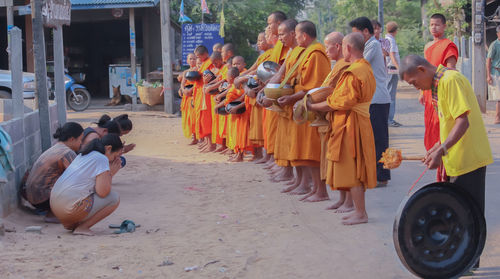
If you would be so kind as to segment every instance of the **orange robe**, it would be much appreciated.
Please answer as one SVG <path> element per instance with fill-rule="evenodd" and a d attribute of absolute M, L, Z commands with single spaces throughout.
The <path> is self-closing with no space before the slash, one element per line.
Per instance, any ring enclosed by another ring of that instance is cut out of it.
<path fill-rule="evenodd" d="M 263 122 L 263 117 L 265 110 L 261 106 L 256 103 L 256 98 L 249 98 L 248 95 L 245 99 L 250 111 L 249 127 L 249 131 L 248 136 L 250 143 L 256 147 L 261 147 L 264 145 Z M 269 49 L 260 55 L 256 62 L 258 66 L 263 62 L 268 60 L 272 53 L 273 49 Z"/>
<path fill-rule="evenodd" d="M 425 103 L 424 116 L 425 131 L 424 140 L 425 149 L 428 150 L 434 146 L 440 139 L 440 131 L 438 115 L 432 104 L 432 93 L 430 89 L 423 91 Z M 458 48 L 450 39 L 443 39 L 428 47 L 425 51 L 425 58 L 433 65 L 437 67 L 441 64 L 445 66 L 446 61 L 448 58 L 455 57 L 458 61 Z M 437 171 L 437 180 L 438 182 L 446 180 L 446 175 L 444 170 L 440 166 Z"/>
<path fill-rule="evenodd" d="M 364 59 L 360 59 L 350 65 L 341 76 L 333 92 L 327 99 L 328 104 L 333 110 L 333 115 L 332 129 L 328 143 L 328 149 L 327 156 L 328 162 L 327 183 L 334 189 L 347 189 L 358 186 L 366 188 L 373 188 L 377 185 L 375 146 L 373 132 L 370 120 L 369 107 L 376 88 L 376 82 L 369 62 Z"/>
<path fill-rule="evenodd" d="M 226 144 L 228 148 L 236 151 L 237 145 L 237 135 L 238 131 L 237 126 L 237 122 L 240 115 L 228 114 L 227 117 L 227 131 Z M 236 88 L 233 83 L 228 90 L 224 104 L 226 105 L 232 102 L 240 97 L 244 93 L 243 90 Z"/>
<path fill-rule="evenodd" d="M 268 110 L 265 110 L 264 115 L 264 120 L 263 133 L 265 134 L 264 143 L 264 147 L 267 153 L 271 155 L 275 153 L 275 148 L 276 132 L 277 126 L 278 116 L 277 112 L 272 111 Z M 268 60 L 268 61 L 272 61 L 281 65 L 284 61 L 288 52 L 289 48 L 284 46 L 279 40 L 273 48 L 273 50 Z"/>
<path fill-rule="evenodd" d="M 186 138 L 191 138 L 193 134 L 192 123 L 192 114 L 193 110 L 192 103 L 193 98 L 190 96 L 183 95 L 182 98 L 180 107 L 182 120 L 182 125 L 183 133 Z M 187 80 L 186 79 L 184 86 L 194 84 L 194 82 Z"/>
<path fill-rule="evenodd" d="M 200 139 L 210 135 L 211 133 L 211 126 L 212 122 L 211 115 L 211 106 L 210 95 L 204 94 L 203 89 L 204 84 L 202 77 L 194 84 L 194 101 L 196 138 Z M 201 75 L 206 69 L 212 70 L 214 67 L 211 60 L 207 59 L 208 60 L 204 61 L 199 71 Z"/>
<path fill-rule="evenodd" d="M 227 121 L 227 116 L 225 115 L 219 115 L 218 118 L 218 128 L 217 143 L 219 144 L 223 144 L 223 140 L 226 139 Z M 228 69 L 227 64 L 224 64 L 224 65 L 219 72 L 220 80 L 225 80 L 227 79 L 227 75 Z"/>
<path fill-rule="evenodd" d="M 219 142 L 217 140 L 218 138 L 219 115 L 215 113 L 214 107 L 216 106 L 216 102 L 215 99 L 216 95 L 211 95 L 207 93 L 210 96 L 211 110 L 212 123 L 211 128 L 211 142 L 214 144 Z M 214 66 L 212 71 L 215 75 L 216 77 L 219 73 L 220 69 Z"/>
<path fill-rule="evenodd" d="M 320 175 L 322 180 L 326 180 L 327 174 L 327 161 L 326 157 L 328 140 L 329 133 L 331 132 L 331 124 L 326 126 L 319 126 L 318 131 L 320 136 L 321 146 L 320 171 Z M 335 64 L 333 68 L 321 86 L 322 87 L 328 87 L 335 88 L 339 79 L 344 71 L 349 67 L 351 63 L 344 60 L 345 59 L 339 59 Z M 326 117 L 330 122 L 333 120 L 333 113 L 329 112 Z"/>
<path fill-rule="evenodd" d="M 319 134 L 316 127 L 311 127 L 309 122 L 301 124 L 296 123 L 293 119 L 293 104 L 282 107 L 285 112 L 281 112 L 278 122 L 277 134 L 276 138 L 275 159 L 280 166 L 314 166 L 320 167 L 321 148 Z M 293 73 L 288 81 L 294 88 L 294 92 L 307 91 L 321 86 L 331 69 L 331 64 L 326 54 L 323 46 L 319 42 L 314 42 L 305 49 L 298 60 L 299 66 Z M 286 77 L 295 64 L 294 59 L 287 59 L 286 62 Z M 293 51 L 289 58 L 293 58 Z"/>
<path fill-rule="evenodd" d="M 432 104 L 432 95 L 431 90 L 424 90 L 425 108 L 424 114 L 425 122 L 425 130 L 424 143 L 427 150 L 433 147 L 440 137 L 439 124 L 438 116 Z M 441 64 L 445 66 L 446 60 L 451 57 L 455 57 L 458 61 L 458 48 L 450 39 L 443 39 L 428 47 L 425 51 L 425 58 L 433 65 L 437 67 Z"/>

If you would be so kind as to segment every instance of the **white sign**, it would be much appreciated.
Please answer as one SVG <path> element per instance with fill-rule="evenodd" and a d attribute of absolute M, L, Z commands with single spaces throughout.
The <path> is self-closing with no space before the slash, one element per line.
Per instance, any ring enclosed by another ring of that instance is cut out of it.
<path fill-rule="evenodd" d="M 70 0 L 46 0 L 42 8 L 42 15 L 44 19 L 44 25 L 47 27 L 55 27 L 65 25 L 70 25 L 71 19 L 71 4 Z"/>

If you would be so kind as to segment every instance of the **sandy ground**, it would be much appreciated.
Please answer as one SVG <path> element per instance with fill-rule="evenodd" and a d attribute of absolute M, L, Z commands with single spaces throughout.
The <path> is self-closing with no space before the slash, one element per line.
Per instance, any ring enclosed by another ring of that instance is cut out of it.
<path fill-rule="evenodd" d="M 350 227 L 341 225 L 341 216 L 323 209 L 332 202 L 306 203 L 297 201 L 297 197 L 278 193 L 284 185 L 270 183 L 266 174 L 261 167 L 249 162 L 239 163 L 226 163 L 226 157 L 216 154 L 201 154 L 181 135 L 180 118 L 166 116 L 160 112 L 129 113 L 135 125 L 132 133 L 124 137 L 128 143 L 137 143 L 137 148 L 126 156 L 129 164 L 113 178 L 113 189 L 120 194 L 121 203 L 117 211 L 93 228 L 97 235 L 93 237 L 73 236 L 61 226 L 43 223 L 42 217 L 19 210 L 4 220 L 8 232 L 0 242 L 0 278 L 70 278 L 77 275 L 83 278 L 414 278 L 400 263 L 395 251 L 392 238 L 392 227 L 396 210 L 412 184 L 425 168 L 419 162 L 405 162 L 394 172 L 388 187 L 368 191 L 366 197 L 370 220 L 368 224 Z M 493 125 L 492 110 L 484 116 L 496 163 L 488 167 L 487 182 L 487 207 L 488 237 L 485 250 L 481 259 L 482 267 L 473 278 L 500 278 L 500 219 L 496 204 L 500 203 L 500 190 L 497 182 L 500 178 L 500 147 L 500 126 Z M 391 129 L 391 146 L 401 148 L 406 155 L 423 154 L 423 108 L 416 102 L 416 91 L 404 88 L 398 93 L 397 120 L 405 126 Z M 80 113 L 69 113 L 69 119 L 87 125 L 106 111 L 114 117 L 124 111 L 95 109 Z M 129 218 L 142 226 L 133 233 L 116 235 L 106 226 Z M 34 225 L 43 226 L 42 234 L 24 232 L 24 227 Z M 431 183 L 435 174 L 428 172 L 418 185 Z M 195 266 L 196 270 L 186 272 L 185 268 Z M 173 265 L 161 265 L 168 260 Z M 332 199 L 339 194 L 330 192 Z"/>

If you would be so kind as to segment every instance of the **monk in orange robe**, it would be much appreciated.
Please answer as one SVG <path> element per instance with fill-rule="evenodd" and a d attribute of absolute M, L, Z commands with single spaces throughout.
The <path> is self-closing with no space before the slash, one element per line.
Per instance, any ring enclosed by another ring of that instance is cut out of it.
<path fill-rule="evenodd" d="M 325 52 L 323 45 L 316 41 L 316 27 L 311 21 L 303 21 L 295 26 L 295 39 L 299 47 L 305 48 L 300 56 L 294 63 L 292 58 L 285 61 L 286 69 L 285 80 L 293 86 L 294 90 L 294 94 L 280 97 L 277 101 L 284 111 L 284 113 L 280 113 L 276 143 L 280 145 L 277 149 L 275 155 L 278 165 L 285 166 L 288 164 L 283 159 L 290 162 L 290 165 L 296 169 L 298 174 L 302 168 L 302 178 L 299 182 L 285 190 L 290 190 L 290 194 L 302 195 L 310 192 L 309 180 L 312 178 L 316 190 L 323 183 L 320 178 L 320 159 L 321 155 L 320 140 L 319 134 L 316 127 L 311 127 L 309 122 L 299 124 L 293 120 L 293 106 L 297 101 L 302 100 L 308 91 L 321 86 L 331 69 L 331 64 Z"/>
<path fill-rule="evenodd" d="M 324 103 L 313 104 L 307 103 L 309 109 L 319 111 L 333 111 L 332 129 L 328 143 L 327 157 L 328 161 L 327 182 L 332 189 L 349 191 L 354 202 L 355 211 L 341 219 L 344 225 L 352 225 L 368 222 L 368 217 L 365 206 L 365 189 L 373 188 L 377 185 L 375 146 L 373 133 L 370 120 L 369 108 L 371 100 L 375 92 L 376 82 L 369 62 L 363 58 L 364 42 L 364 36 L 356 31 L 343 38 L 343 55 L 345 60 L 352 63 L 342 74 L 333 92 Z"/>
<path fill-rule="evenodd" d="M 183 133 L 186 138 L 191 138 L 192 140 L 191 145 L 198 143 L 193 133 L 191 122 L 192 121 L 191 116 L 193 110 L 192 103 L 193 88 L 194 82 L 188 80 L 184 78 L 186 72 L 191 71 L 197 71 L 196 64 L 196 57 L 193 52 L 187 55 L 187 62 L 190 67 L 189 69 L 185 71 L 179 76 L 181 84 L 181 87 L 179 91 L 180 95 L 182 98 L 180 109 L 181 110 L 182 124 Z"/>
<path fill-rule="evenodd" d="M 279 25 L 286 20 L 286 16 L 281 10 L 270 14 L 267 19 L 266 35 L 266 39 L 269 44 L 273 45 L 273 49 L 268 60 L 282 65 L 289 50 L 290 49 L 279 40 L 278 31 Z M 278 115 L 276 111 L 264 110 L 263 115 L 264 148 L 267 152 L 262 161 L 257 159 L 256 163 L 266 163 L 264 169 L 270 169 L 275 166 L 273 154 L 275 145 L 277 123 Z M 259 94 L 263 94 L 262 90 Z"/>
<path fill-rule="evenodd" d="M 263 127 L 263 107 L 257 104 L 256 98 L 257 94 L 264 86 L 260 85 L 256 88 L 250 88 L 246 86 L 242 86 L 245 90 L 245 104 L 247 108 L 247 112 L 249 113 L 249 126 L 248 137 L 249 143 L 246 144 L 253 150 L 254 155 L 251 160 L 252 161 L 257 160 L 262 158 L 262 150 L 264 142 Z M 255 74 L 258 66 L 263 62 L 268 60 L 272 51 L 271 45 L 267 44 L 265 33 L 261 32 L 258 37 L 257 43 L 259 50 L 264 51 L 258 58 L 252 67 L 247 70 L 245 75 L 237 77 L 234 83 L 238 86 L 246 84 L 251 76 Z"/>
<path fill-rule="evenodd" d="M 239 75 L 239 70 L 235 67 L 231 67 L 228 71 L 226 76 L 229 87 L 227 90 L 224 101 L 218 103 L 214 109 L 217 110 L 222 107 L 226 106 L 230 103 L 239 100 L 237 99 L 243 100 L 242 96 L 243 96 L 244 91 L 236 87 L 234 83 L 234 79 Z M 234 151 L 237 151 L 236 142 L 237 132 L 237 123 L 238 115 L 233 114 L 229 114 L 227 120 L 227 125 L 226 129 L 227 133 L 227 141 L 226 143 L 228 148 Z M 233 161 L 235 159 L 230 156 L 229 161 Z M 237 153 L 236 157 L 239 155 Z"/>
<path fill-rule="evenodd" d="M 266 111 L 266 121 L 268 121 L 266 129 L 268 140 L 267 144 L 268 148 L 268 152 L 272 155 L 272 160 L 270 161 L 272 165 L 269 169 L 272 182 L 294 181 L 293 168 L 290 163 L 283 155 L 283 154 L 287 152 L 283 146 L 286 146 L 284 139 L 279 138 L 280 135 L 287 134 L 279 129 L 286 129 L 286 125 L 280 125 L 280 118 L 279 113 L 273 109 Z M 288 19 L 279 25 L 278 30 L 280 43 L 288 49 L 284 63 L 281 66 L 277 74 L 272 77 L 268 83 L 275 84 L 280 84 L 284 78 L 288 65 L 294 65 L 297 61 L 304 50 L 304 48 L 298 46 L 295 37 L 295 26 L 297 25 L 297 21 L 293 19 Z M 272 106 L 273 102 L 265 96 L 262 100 L 262 106 L 268 108 Z M 301 168 L 298 172 L 298 181 L 302 176 Z M 281 163 L 277 161 L 281 159 Z M 283 81 L 285 83 L 288 81 Z"/>
<path fill-rule="evenodd" d="M 344 37 L 342 33 L 336 32 L 332 32 L 326 36 L 324 42 L 327 56 L 331 61 L 335 61 L 335 65 L 324 81 L 321 87 L 327 87 L 332 88 L 331 93 L 334 89 L 343 72 L 349 67 L 351 63 L 344 60 L 342 53 L 342 41 Z M 331 123 L 330 125 L 318 126 L 318 132 L 320 136 L 321 146 L 320 169 L 320 175 L 322 183 L 318 185 L 307 195 L 303 199 L 304 201 L 311 202 L 317 202 L 327 200 L 329 200 L 329 196 L 326 187 L 327 161 L 326 157 L 328 140 L 331 129 Z M 326 209 L 338 209 L 344 202 L 346 195 L 346 191 L 340 191 L 340 200 Z M 326 118 L 330 122 L 333 118 L 332 112 L 328 112 Z"/>
<path fill-rule="evenodd" d="M 424 51 L 426 60 L 436 67 L 440 65 L 453 69 L 455 69 L 458 57 L 458 48 L 452 41 L 444 37 L 444 35 L 446 28 L 446 18 L 441 14 L 435 14 L 430 17 L 429 29 L 434 39 L 430 42 L 426 44 Z M 440 139 L 439 119 L 433 103 L 431 90 L 426 90 L 421 92 L 419 100 L 421 104 L 423 104 L 425 108 L 424 113 L 425 127 L 424 144 L 427 151 L 434 146 Z M 444 167 L 440 166 L 437 170 L 437 182 L 446 181 L 446 174 Z"/>
<path fill-rule="evenodd" d="M 212 122 L 211 117 L 211 104 L 209 95 L 204 94 L 203 87 L 205 82 L 204 78 L 197 80 L 194 86 L 194 102 L 196 114 L 196 131 L 198 139 L 202 139 L 203 145 L 199 146 L 201 149 L 209 145 L 212 149 L 211 136 L 211 126 Z M 205 46 L 201 45 L 196 48 L 194 52 L 198 59 L 202 60 L 202 64 L 198 70 L 202 77 L 204 70 L 213 70 L 214 67 L 209 57 L 208 50 Z"/>
<path fill-rule="evenodd" d="M 215 96 L 217 95 L 211 93 L 213 90 L 213 84 L 217 82 L 216 78 L 219 73 L 220 69 L 223 67 L 223 63 L 221 53 L 217 52 L 213 52 L 210 58 L 214 66 L 212 70 L 213 76 L 212 75 L 204 77 L 208 82 L 204 86 L 204 94 L 210 96 L 211 108 L 213 108 L 216 104 Z M 215 113 L 214 109 L 211 109 L 212 117 L 212 121 L 211 142 L 213 147 L 216 144 L 218 139 L 218 135 L 219 115 Z M 215 151 L 215 148 L 211 148 L 207 146 L 201 152 L 203 153 L 208 152 Z"/>

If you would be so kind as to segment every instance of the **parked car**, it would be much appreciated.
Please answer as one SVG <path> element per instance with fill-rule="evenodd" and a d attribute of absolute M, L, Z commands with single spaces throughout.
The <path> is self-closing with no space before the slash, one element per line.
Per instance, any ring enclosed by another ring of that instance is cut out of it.
<path fill-rule="evenodd" d="M 12 88 L 11 71 L 7 70 L 0 70 L 0 99 L 8 99 L 12 98 Z M 35 80 L 35 74 L 33 73 L 23 72 L 23 96 L 25 99 L 34 98 L 36 85 Z M 47 77 L 47 86 L 49 91 L 48 93 L 50 97 L 52 94 L 52 84 L 51 80 Z"/>

